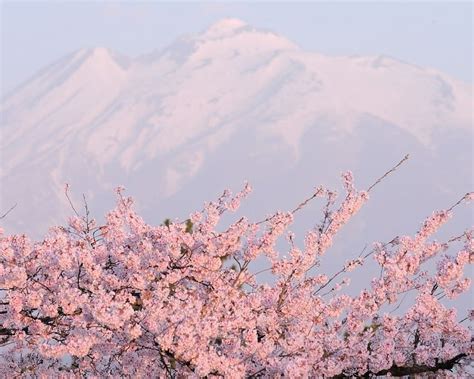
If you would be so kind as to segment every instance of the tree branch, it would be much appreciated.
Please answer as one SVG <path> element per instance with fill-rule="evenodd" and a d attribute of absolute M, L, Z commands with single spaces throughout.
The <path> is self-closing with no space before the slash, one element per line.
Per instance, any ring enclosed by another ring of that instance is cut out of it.
<path fill-rule="evenodd" d="M 467 356 L 466 354 L 459 354 L 454 357 L 444 362 L 439 362 L 434 366 L 423 365 L 403 366 L 398 366 L 394 364 L 388 369 L 382 370 L 378 372 L 374 373 L 370 371 L 358 376 L 364 378 L 369 378 L 391 374 L 392 376 L 399 377 L 410 375 L 422 374 L 423 373 L 436 372 L 442 370 L 452 370 L 463 358 Z M 332 379 L 346 378 L 353 377 L 353 375 L 338 374 L 340 375 L 333 376 Z"/>

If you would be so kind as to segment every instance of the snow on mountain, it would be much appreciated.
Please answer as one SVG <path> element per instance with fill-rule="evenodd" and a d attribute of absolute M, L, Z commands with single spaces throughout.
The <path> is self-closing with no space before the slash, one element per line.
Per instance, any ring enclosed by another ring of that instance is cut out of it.
<path fill-rule="evenodd" d="M 160 222 L 164 217 L 184 215 L 228 186 L 238 187 L 245 177 L 259 186 L 252 212 L 258 214 L 297 201 L 320 182 L 331 181 L 344 169 L 359 171 L 365 184 L 408 152 L 414 153 L 416 161 L 400 179 L 424 200 L 409 199 L 421 215 L 439 204 L 434 201 L 451 199 L 469 190 L 472 167 L 472 87 L 435 70 L 405 63 L 386 56 L 364 57 L 327 56 L 303 50 L 287 39 L 272 32 L 256 29 L 240 20 L 226 19 L 216 23 L 200 34 L 183 37 L 163 50 L 132 59 L 102 48 L 80 50 L 47 67 L 3 100 L 1 107 L 1 210 L 16 202 L 19 206 L 3 223 L 8 231 L 28 231 L 39 237 L 51 223 L 64 223 L 64 216 L 70 213 L 64 198 L 63 185 L 69 181 L 79 200 L 81 192 L 86 193 L 93 209 L 100 214 L 112 204 L 112 188 L 123 183 L 139 201 L 139 205 L 152 222 Z M 279 201 L 265 206 L 273 198 Z M 419 208 L 425 201 L 430 207 Z"/>

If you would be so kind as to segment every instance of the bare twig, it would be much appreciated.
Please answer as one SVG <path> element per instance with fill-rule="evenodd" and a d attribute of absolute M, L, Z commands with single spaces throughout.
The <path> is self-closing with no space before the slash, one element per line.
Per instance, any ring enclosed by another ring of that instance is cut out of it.
<path fill-rule="evenodd" d="M 77 217 L 81 217 L 74 206 L 68 192 L 69 188 L 69 184 L 66 184 L 65 189 L 65 195 L 70 205 Z"/>
<path fill-rule="evenodd" d="M 85 213 L 85 217 L 87 232 L 89 232 L 90 220 L 89 216 L 90 214 L 87 201 L 85 195 L 86 194 L 83 194 L 83 198 Z"/>
<path fill-rule="evenodd" d="M 466 234 L 466 232 L 465 232 L 460 235 L 450 238 L 447 242 L 447 243 L 451 243 L 452 242 L 461 240 Z"/>
<path fill-rule="evenodd" d="M 370 192 L 373 187 L 374 187 L 382 181 L 382 180 L 393 172 L 406 161 L 409 159 L 409 154 L 406 154 L 404 158 L 396 165 L 373 183 L 367 190 L 367 192 Z"/>
<path fill-rule="evenodd" d="M 319 287 L 314 293 L 313 291 L 313 295 L 315 295 L 330 284 L 330 283 L 340 275 L 345 272 L 346 272 L 346 267 L 344 266 L 330 278 L 329 278 L 327 282 Z M 363 254 L 367 247 L 367 245 L 366 244 L 358 256 L 360 259 L 361 255 L 363 260 L 365 263 L 365 259 L 372 255 L 376 250 L 376 248 L 371 249 L 371 251 L 362 256 Z M 383 248 L 393 243 L 397 240 L 397 236 L 390 241 L 382 245 L 382 249 Z M 314 265 L 310 268 L 311 269 Z"/>
<path fill-rule="evenodd" d="M 400 308 L 400 307 L 404 301 L 406 297 L 408 294 L 408 292 L 406 292 L 403 296 L 402 298 L 396 307 L 389 312 L 389 314 L 392 314 L 393 313 Z"/>
<path fill-rule="evenodd" d="M 449 212 L 452 210 L 462 202 L 463 202 L 463 201 L 468 199 L 469 195 L 471 195 L 471 193 L 466 193 L 463 197 L 459 199 L 456 203 L 446 210 Z"/>
<path fill-rule="evenodd" d="M 11 207 L 10 208 L 10 209 L 1 216 L 0 215 L 0 219 L 2 219 L 6 217 L 17 205 L 17 203 L 16 203 Z"/>

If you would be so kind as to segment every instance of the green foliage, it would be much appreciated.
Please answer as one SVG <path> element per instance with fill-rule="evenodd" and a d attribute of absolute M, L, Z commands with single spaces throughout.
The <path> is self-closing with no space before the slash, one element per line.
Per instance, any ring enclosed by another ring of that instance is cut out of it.
<path fill-rule="evenodd" d="M 193 232 L 193 226 L 194 226 L 193 222 L 189 219 L 188 218 L 185 222 L 185 232 L 188 233 L 192 234 Z M 171 219 L 170 218 L 166 218 L 163 222 L 162 225 L 163 225 L 169 228 L 172 223 Z"/>
<path fill-rule="evenodd" d="M 187 219 L 185 223 L 186 227 L 185 232 L 188 233 L 192 234 L 193 232 L 193 222 L 189 219 Z"/>

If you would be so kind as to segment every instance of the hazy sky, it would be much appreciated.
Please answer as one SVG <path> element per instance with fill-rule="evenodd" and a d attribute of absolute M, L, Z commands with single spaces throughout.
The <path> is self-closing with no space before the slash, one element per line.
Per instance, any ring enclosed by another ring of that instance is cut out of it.
<path fill-rule="evenodd" d="M 238 17 L 257 27 L 270 29 L 291 39 L 305 49 L 322 53 L 347 55 L 386 54 L 414 64 L 437 68 L 467 82 L 472 82 L 472 67 L 473 41 L 472 32 L 473 6 L 471 2 L 424 2 L 416 3 L 399 1 L 391 3 L 359 2 L 261 3 L 223 2 L 216 3 L 114 2 L 36 2 L 1 1 L 1 95 L 7 93 L 34 74 L 38 70 L 71 51 L 85 47 L 104 46 L 128 55 L 134 56 L 164 47 L 182 34 L 199 32 L 214 22 L 224 17 Z"/>

